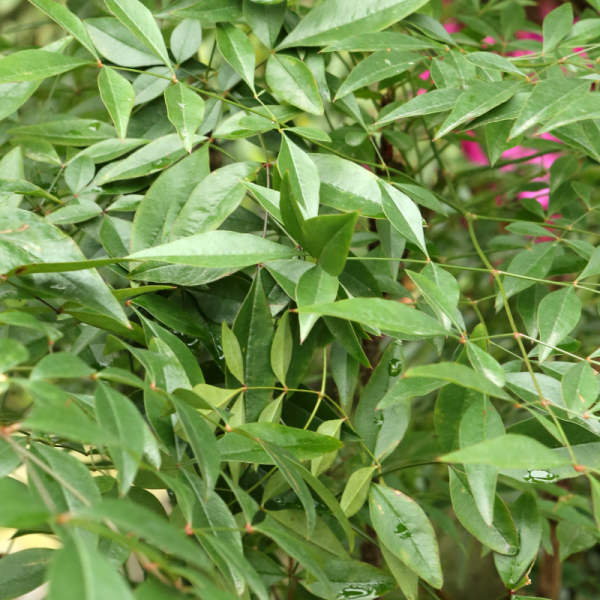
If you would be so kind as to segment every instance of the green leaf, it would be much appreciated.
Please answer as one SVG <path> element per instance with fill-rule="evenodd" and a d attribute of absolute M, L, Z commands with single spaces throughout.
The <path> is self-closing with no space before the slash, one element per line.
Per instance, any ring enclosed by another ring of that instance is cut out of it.
<path fill-rule="evenodd" d="M 244 0 L 243 6 L 244 16 L 254 35 L 269 49 L 273 49 L 278 36 L 284 21 L 286 10 L 286 4 L 280 1 L 269 3 L 258 3 L 253 0 Z"/>
<path fill-rule="evenodd" d="M 343 447 L 342 443 L 334 438 L 313 432 L 272 423 L 248 423 L 235 428 L 263 441 L 284 448 L 293 456 L 300 461 L 309 460 L 339 449 Z M 221 437 L 218 443 L 222 461 L 251 462 L 263 464 L 274 464 L 272 459 L 263 449 L 260 443 L 248 437 L 232 432 Z"/>
<path fill-rule="evenodd" d="M 321 52 L 334 52 L 338 51 L 357 52 L 372 52 L 381 50 L 394 49 L 409 51 L 423 50 L 440 47 L 437 43 L 431 41 L 409 36 L 405 34 L 391 31 L 386 31 L 382 32 L 360 34 L 342 39 L 324 48 Z"/>
<path fill-rule="evenodd" d="M 485 376 L 498 387 L 503 387 L 505 383 L 505 373 L 501 366 L 492 356 L 472 342 L 467 342 L 467 354 L 470 362 L 474 369 Z"/>
<path fill-rule="evenodd" d="M 363 467 L 353 472 L 349 478 L 341 498 L 340 505 L 342 509 L 348 518 L 356 514 L 362 507 L 367 499 L 372 477 L 377 467 Z"/>
<path fill-rule="evenodd" d="M 497 495 L 494 506 L 494 519 L 491 527 L 487 525 L 481 516 L 464 476 L 458 474 L 454 469 L 450 468 L 450 491 L 453 508 L 458 519 L 465 528 L 485 546 L 497 553 L 512 556 L 517 554 L 519 547 L 519 540 L 517 531 L 508 509 L 502 500 Z"/>
<path fill-rule="evenodd" d="M 91 377 L 96 371 L 75 355 L 67 352 L 61 352 L 59 353 L 49 354 L 37 363 L 30 375 L 30 380 L 49 379 Z"/>
<path fill-rule="evenodd" d="M 337 451 L 334 451 L 311 461 L 311 472 L 314 477 L 318 477 L 332 466 L 337 456 Z M 333 419 L 335 420 L 325 421 L 319 425 L 316 432 L 339 439 L 341 431 L 341 427 L 345 419 Z"/>
<path fill-rule="evenodd" d="M 106 385 L 100 384 L 96 387 L 95 402 L 96 411 L 101 427 L 112 434 L 117 443 L 109 444 L 108 448 L 112 458 L 119 472 L 119 486 L 122 497 L 128 493 L 137 473 L 144 449 L 144 422 L 137 409 L 129 399 Z"/>
<path fill-rule="evenodd" d="M 398 380 L 403 366 L 402 342 L 396 341 L 388 346 L 362 393 L 356 412 L 355 422 L 357 431 L 363 438 L 365 444 L 377 460 L 381 460 L 392 452 L 401 441 L 408 427 L 410 420 L 411 406 L 407 403 L 395 405 L 378 412 L 374 412 L 378 403 Z"/>
<path fill-rule="evenodd" d="M 241 383 L 244 384 L 244 365 L 242 353 L 238 340 L 234 333 L 230 330 L 225 321 L 222 322 L 222 345 L 226 363 L 228 368 L 236 379 Z"/>
<path fill-rule="evenodd" d="M 3 373 L 22 363 L 27 361 L 29 358 L 29 353 L 26 347 L 16 340 L 8 338 L 2 338 L 0 341 L 0 373 Z"/>
<path fill-rule="evenodd" d="M 408 567 L 383 544 L 381 544 L 380 548 L 385 561 L 405 596 L 409 600 L 417 600 L 419 591 L 419 578 L 417 574 Z"/>
<path fill-rule="evenodd" d="M 41 548 L 30 548 L 6 555 L 0 561 L 0 584 L 2 588 L 0 595 L 0 600 L 9 600 L 26 594 L 41 586 L 46 581 L 45 572 L 56 550 Z"/>
<path fill-rule="evenodd" d="M 211 495 L 220 473 L 220 454 L 218 446 L 212 430 L 206 422 L 203 416 L 186 404 L 178 401 L 174 401 L 183 429 L 190 444 L 198 463 L 205 485 L 205 500 Z"/>
<path fill-rule="evenodd" d="M 98 82 L 100 94 L 105 105 L 113 121 L 115 128 L 120 139 L 124 140 L 126 136 L 129 119 L 135 100 L 135 93 L 132 85 L 121 75 L 114 70 L 108 67 L 103 67 L 100 72 Z"/>
<path fill-rule="evenodd" d="M 292 359 L 293 347 L 293 342 L 292 333 L 289 320 L 289 312 L 286 311 L 279 322 L 273 338 L 273 342 L 271 348 L 271 367 L 279 382 L 286 384 L 286 376 Z"/>
<path fill-rule="evenodd" d="M 6 477 L 0 480 L 0 526 L 10 528 L 34 528 L 44 523 L 50 516 L 50 512 L 41 501 L 31 495 L 29 489 L 25 484 L 10 477 Z"/>
<path fill-rule="evenodd" d="M 500 417 L 492 404 L 484 395 L 474 401 L 465 412 L 460 423 L 459 436 L 460 449 L 464 449 L 486 440 L 492 439 L 505 435 L 504 426 Z M 492 525 L 493 520 L 498 468 L 492 465 L 474 464 L 464 464 L 465 469 L 471 492 L 481 515 L 488 526 Z"/>
<path fill-rule="evenodd" d="M 453 109 L 463 92 L 461 89 L 447 89 L 433 90 L 425 94 L 419 95 L 400 105 L 393 104 L 386 107 L 380 112 L 376 126 L 382 126 L 393 122 L 399 119 L 403 119 L 416 116 L 421 116 L 443 112 Z"/>
<path fill-rule="evenodd" d="M 414 571 L 429 584 L 438 589 L 443 586 L 443 577 L 440 563 L 439 550 L 433 527 L 422 509 L 416 502 L 398 490 L 371 483 L 369 505 L 371 519 L 375 530 L 386 548 Z"/>
<path fill-rule="evenodd" d="M 76 204 L 72 203 L 68 206 L 53 212 L 46 216 L 46 220 L 51 223 L 57 225 L 74 224 L 87 221 L 102 213 L 102 208 L 94 202 L 84 201 L 80 201 Z"/>
<path fill-rule="evenodd" d="M 571 4 L 567 3 L 555 9 L 545 16 L 543 23 L 543 50 L 544 54 L 554 51 L 556 48 L 571 30 L 573 22 L 573 10 Z"/>
<path fill-rule="evenodd" d="M 111 17 L 96 18 L 86 19 L 84 24 L 93 42 L 99 53 L 112 63 L 125 67 L 136 68 L 161 64 L 162 60 L 153 53 L 124 25 L 118 19 Z"/>
<path fill-rule="evenodd" d="M 172 264 L 177 264 L 201 267 L 226 268 L 241 268 L 269 261 L 290 258 L 301 255 L 301 253 L 289 247 L 269 241 L 253 235 L 226 231 L 212 231 L 180 239 L 176 241 L 133 253 L 126 258 L 130 260 L 158 260 Z"/>
<path fill-rule="evenodd" d="M 404 377 L 428 378 L 447 382 L 480 392 L 488 395 L 506 400 L 510 400 L 510 396 L 498 386 L 490 381 L 486 376 L 463 365 L 456 363 L 445 362 L 436 364 L 413 367 L 405 373 Z"/>
<path fill-rule="evenodd" d="M 587 361 L 584 360 L 579 363 L 574 365 L 567 370 L 562 379 L 561 386 L 561 392 L 567 408 L 576 413 L 582 414 L 591 407 L 598 397 L 599 387 L 595 372 Z"/>
<path fill-rule="evenodd" d="M 404 402 L 414 397 L 423 396 L 428 394 L 444 385 L 444 383 L 434 379 L 414 377 L 413 378 L 401 379 L 394 384 L 394 385 L 377 405 L 377 409 L 380 410 L 401 402 Z"/>
<path fill-rule="evenodd" d="M 136 252 L 154 246 L 168 239 L 173 223 L 194 189 L 210 172 L 208 154 L 208 145 L 205 145 L 172 167 L 166 170 L 158 177 L 145 195 L 135 215 L 131 235 L 131 251 Z"/>
<path fill-rule="evenodd" d="M 501 554 L 494 554 L 494 561 L 497 569 L 505 585 L 510 589 L 515 589 L 536 558 L 542 535 L 542 523 L 535 496 L 530 493 L 523 493 L 511 507 L 511 513 L 515 523 L 519 539 L 519 552 L 513 556 L 508 556 Z"/>
<path fill-rule="evenodd" d="M 72 57 L 42 50 L 24 50 L 8 55 L 0 61 L 0 84 L 32 81 L 49 77 L 67 72 L 79 67 L 94 64 L 88 60 Z"/>
<path fill-rule="evenodd" d="M 275 384 L 275 376 L 271 368 L 271 350 L 274 334 L 274 328 L 264 289 L 260 270 L 259 270 L 245 300 L 238 313 L 234 322 L 233 331 L 240 343 L 244 364 L 245 383 L 249 388 L 256 387 L 264 389 L 248 390 L 245 395 L 246 407 L 246 421 L 251 422 L 257 420 L 260 414 L 269 402 L 272 395 L 271 387 Z"/>
<path fill-rule="evenodd" d="M 17 196 L 27 195 L 29 196 L 45 198 L 62 204 L 56 197 L 34 184 L 22 179 L 2 179 L 0 182 L 0 194 L 8 198 Z"/>
<path fill-rule="evenodd" d="M 210 569 L 208 560 L 205 553 L 183 531 L 171 526 L 167 520 L 148 508 L 136 503 L 105 498 L 103 501 L 78 511 L 73 517 L 95 521 L 103 521 L 107 519 L 125 532 L 137 535 L 144 538 L 146 542 L 155 546 L 160 549 L 186 561 L 190 564 L 203 570 Z"/>
<path fill-rule="evenodd" d="M 145 176 L 165 169 L 185 154 L 185 150 L 181 148 L 181 142 L 179 136 L 175 134 L 169 134 L 154 140 L 121 161 L 115 162 L 100 170 L 95 178 L 94 183 L 99 186 L 107 185 L 107 183 Z M 198 137 L 193 141 L 197 143 L 203 141 L 203 137 Z"/>
<path fill-rule="evenodd" d="M 421 273 L 416 273 L 406 269 L 406 273 L 415 284 L 423 297 L 438 315 L 439 320 L 447 327 L 450 328 L 450 323 L 454 324 L 458 331 L 465 331 L 464 323 L 459 313 L 457 314 L 457 309 L 458 297 L 452 298 L 453 294 L 449 294 L 442 286 L 438 285 Z"/>
<path fill-rule="evenodd" d="M 317 552 L 307 543 L 284 530 L 272 517 L 268 516 L 260 525 L 253 526 L 254 530 L 267 536 L 274 540 L 279 547 L 303 565 L 325 586 L 326 590 L 331 590 L 331 585 L 327 578 L 321 558 Z M 330 592 L 327 597 L 331 598 L 333 597 Z"/>
<path fill-rule="evenodd" d="M 108 600 L 112 598 L 119 598 L 125 600 L 133 600 L 133 595 L 128 585 L 113 564 L 104 556 L 86 544 L 80 536 L 74 536 L 72 540 L 56 553 L 49 571 L 50 586 L 48 596 L 49 600 Z"/>
<path fill-rule="evenodd" d="M 93 178 L 95 173 L 95 166 L 93 161 L 89 156 L 81 155 L 70 162 L 66 168 L 64 173 L 65 181 L 69 187 L 73 194 L 77 194 L 86 188 Z"/>
<path fill-rule="evenodd" d="M 160 30 L 152 14 L 148 8 L 138 0 L 106 0 L 107 7 L 135 36 L 173 72 L 166 47 Z"/>
<path fill-rule="evenodd" d="M 97 120 L 89 119 L 66 118 L 56 121 L 49 122 L 37 125 L 21 126 L 10 131 L 16 135 L 31 137 L 44 140 L 53 144 L 77 146 L 88 146 L 100 141 L 116 137 L 116 132 L 114 128 L 106 123 Z"/>
<path fill-rule="evenodd" d="M 537 279 L 543 279 L 549 272 L 554 258 L 556 247 L 554 243 L 550 242 L 543 242 L 545 243 L 535 244 L 529 249 L 524 250 L 520 252 L 514 257 L 506 270 L 509 273 Z M 507 299 L 535 284 L 537 282 L 522 278 L 513 278 L 506 274 L 503 283 L 505 292 Z M 496 307 L 498 311 L 503 305 L 503 300 L 500 293 L 496 300 Z"/>
<path fill-rule="evenodd" d="M 553 347 L 562 341 L 573 329 L 579 321 L 581 314 L 581 304 L 574 287 L 569 286 L 548 295 L 541 301 L 538 312 L 538 325 L 540 333 L 540 341 L 548 345 L 540 345 L 538 357 L 541 362 L 548 357 Z"/>
<path fill-rule="evenodd" d="M 20 147 L 18 146 L 7 153 L 0 161 L 0 180 L 22 180 L 24 176 L 23 154 Z M 21 194 L 13 194 L 11 190 L 4 192 L 0 191 L 0 207 L 17 208 L 22 200 Z M 1 116 L 0 111 L 0 118 L 5 118 Z"/>
<path fill-rule="evenodd" d="M 243 17 L 242 0 L 201 0 L 186 8 L 185 6 L 173 11 L 174 16 L 178 17 L 182 17 L 217 23 L 218 22 L 233 21 Z"/>
<path fill-rule="evenodd" d="M 194 190 L 181 210 L 171 229 L 170 238 L 172 240 L 217 229 L 230 214 L 237 208 L 244 198 L 246 191 L 240 180 L 245 179 L 253 179 L 259 167 L 258 163 L 247 161 L 245 162 L 235 163 L 214 171 L 204 178 Z"/>
<path fill-rule="evenodd" d="M 283 41 L 277 49 L 298 46 L 318 46 L 328 44 L 358 34 L 370 33 L 384 29 L 396 22 L 403 19 L 426 4 L 426 0 L 383 0 L 375 5 L 358 0 L 330 0 L 310 12 L 292 32 Z"/>
<path fill-rule="evenodd" d="M 406 52 L 399 50 L 386 49 L 373 54 L 366 59 L 362 61 L 354 68 L 336 94 L 334 101 L 345 96 L 353 91 L 384 79 L 396 76 L 410 69 L 419 63 L 422 58 L 418 55 L 410 52 Z"/>
<path fill-rule="evenodd" d="M 317 115 L 323 115 L 323 105 L 315 79 L 309 68 L 300 59 L 284 54 L 272 54 L 267 61 L 266 74 L 266 81 L 272 91 L 284 101 L 307 112 Z"/>
<path fill-rule="evenodd" d="M 81 20 L 66 7 L 51 0 L 30 0 L 31 3 L 51 18 L 76 39 L 97 59 L 99 59 L 98 54 Z"/>
<path fill-rule="evenodd" d="M 73 262 L 82 263 L 86 271 L 58 273 L 54 275 L 37 275 L 19 278 L 20 285 L 26 289 L 33 286 L 37 291 L 42 290 L 51 296 L 72 300 L 97 311 L 116 320 L 127 328 L 131 327 L 121 307 L 97 272 L 85 265 L 85 257 L 74 241 L 52 225 L 30 212 L 17 209 L 1 209 L 0 214 L 0 225 L 2 232 L 0 246 L 9 249 L 11 253 L 3 266 L 23 272 L 36 272 L 33 268 L 28 271 L 24 265 L 48 262 Z M 51 273 L 58 271 L 71 271 L 67 266 L 63 267 L 43 269 L 43 264 L 37 272 Z M 16 232 L 19 228 L 23 228 L 20 234 Z"/>
<path fill-rule="evenodd" d="M 384 214 L 382 204 L 382 193 L 378 184 L 378 178 L 362 166 L 336 156 L 325 154 L 311 154 L 310 156 L 318 169 L 321 182 L 320 197 L 320 203 L 344 212 L 360 211 L 362 216 L 382 218 Z"/>
<path fill-rule="evenodd" d="M 170 39 L 170 48 L 175 58 L 178 65 L 197 54 L 202 41 L 202 30 L 201 25 L 198 21 L 190 19 L 183 19 L 172 32 Z"/>
<path fill-rule="evenodd" d="M 184 148 L 191 154 L 195 138 L 195 134 L 204 116 L 205 103 L 200 96 L 181 83 L 177 83 L 176 85 L 168 88 L 165 92 L 165 98 L 169 119 L 176 128 Z"/>
<path fill-rule="evenodd" d="M 560 111 L 565 110 L 572 103 L 581 98 L 589 88 L 589 83 L 579 79 L 554 78 L 541 81 L 536 85 L 521 111 L 511 131 L 509 140 L 523 133 L 536 124 L 556 115 Z"/>
<path fill-rule="evenodd" d="M 255 53 L 253 45 L 245 34 L 238 28 L 228 23 L 228 24 L 218 24 L 216 39 L 219 50 L 223 57 L 248 85 L 254 91 Z"/>
<path fill-rule="evenodd" d="M 298 307 L 308 306 L 325 302 L 330 302 L 335 301 L 339 284 L 338 279 L 328 274 L 319 266 L 315 265 L 307 271 L 301 276 L 296 289 L 296 298 Z M 320 316 L 313 314 L 299 314 L 300 332 L 300 338 L 302 344 Z"/>
<path fill-rule="evenodd" d="M 411 308 L 404 304 L 392 301 L 375 298 L 353 298 L 332 303 L 297 309 L 301 313 L 312 313 L 337 317 L 365 324 L 365 325 L 398 333 L 405 339 L 423 339 L 449 333 L 437 321 L 420 311 Z"/>
<path fill-rule="evenodd" d="M 525 77 L 525 74 L 510 61 L 502 56 L 501 55 L 488 52 L 474 52 L 465 54 L 465 59 L 470 63 L 485 70 L 500 71 L 514 74 Z"/>
<path fill-rule="evenodd" d="M 417 207 L 408 196 L 390 185 L 380 181 L 384 210 L 387 217 L 395 228 L 409 241 L 413 243 L 428 257 L 423 231 L 423 219 Z"/>
<path fill-rule="evenodd" d="M 490 110 L 512 98 L 521 86 L 521 82 L 507 81 L 501 82 L 479 83 L 472 86 L 460 95 L 452 112 L 442 125 L 436 136 L 436 140 L 440 138 L 467 121 L 473 119 L 490 111 Z"/>
<path fill-rule="evenodd" d="M 529 469 L 545 469 L 563 466 L 570 464 L 570 460 L 559 455 L 532 438 L 518 434 L 505 434 L 507 435 L 486 440 L 472 446 L 441 456 L 440 461 L 452 463 L 492 465 L 502 469 L 522 468 Z"/>
<path fill-rule="evenodd" d="M 340 275 L 345 267 L 355 227 L 359 215 L 358 211 L 346 214 L 334 215 L 323 215 L 306 220 L 302 225 L 303 238 L 305 247 L 317 260 L 319 264 L 329 275 L 336 276 Z"/>
<path fill-rule="evenodd" d="M 318 216 L 320 179 L 316 166 L 308 155 L 285 135 L 283 135 L 278 162 L 278 168 L 282 175 L 289 171 L 291 188 L 302 213 L 304 219 Z"/>

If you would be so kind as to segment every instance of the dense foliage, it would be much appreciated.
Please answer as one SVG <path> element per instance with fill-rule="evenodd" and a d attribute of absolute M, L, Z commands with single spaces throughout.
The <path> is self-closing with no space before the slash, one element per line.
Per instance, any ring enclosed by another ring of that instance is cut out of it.
<path fill-rule="evenodd" d="M 537 5 L 527 0 L 301 0 L 68 0 L 6 0 L 0 6 L 0 469 L 1 600 L 10 600 L 49 582 L 40 596 L 52 600 L 291 599 L 408 598 L 599 598 L 600 430 L 598 403 L 600 256 L 600 165 L 600 3 Z"/>

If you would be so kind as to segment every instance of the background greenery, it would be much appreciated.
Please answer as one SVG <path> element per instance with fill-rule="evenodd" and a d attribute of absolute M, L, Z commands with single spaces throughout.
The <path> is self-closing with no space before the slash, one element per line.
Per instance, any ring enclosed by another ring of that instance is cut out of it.
<path fill-rule="evenodd" d="M 598 295 L 600 264 L 597 180 L 600 176 L 600 4 L 519 1 L 333 0 L 318 1 L 161 0 L 0 1 L 0 530 L 0 600 L 16 598 L 49 582 L 39 594 L 52 600 L 181 599 L 439 598 L 599 598 L 600 428 L 597 415 Z"/>

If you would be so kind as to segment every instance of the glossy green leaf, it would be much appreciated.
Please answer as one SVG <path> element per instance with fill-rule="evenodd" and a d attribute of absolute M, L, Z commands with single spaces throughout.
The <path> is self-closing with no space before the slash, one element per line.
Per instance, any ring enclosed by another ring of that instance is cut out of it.
<path fill-rule="evenodd" d="M 104 103 L 112 119 L 120 139 L 125 140 L 130 114 L 135 102 L 135 93 L 131 84 L 121 75 L 116 70 L 104 66 L 101 70 L 98 83 L 101 96 Z"/>
<path fill-rule="evenodd" d="M 244 0 L 243 6 L 244 16 L 252 31 L 256 36 L 266 47 L 270 49 L 274 48 L 276 41 L 284 21 L 286 10 L 286 5 L 280 1 L 267 3 L 259 3 L 252 0 Z"/>
<path fill-rule="evenodd" d="M 507 81 L 496 82 L 476 84 L 463 92 L 458 99 L 452 112 L 442 125 L 436 136 L 437 140 L 448 133 L 460 125 L 489 111 L 499 105 L 509 100 L 518 90 L 521 85 L 521 82 Z"/>
<path fill-rule="evenodd" d="M 473 52 L 465 55 L 465 59 L 476 66 L 486 70 L 498 71 L 510 73 L 525 77 L 525 74 L 520 69 L 513 65 L 511 61 L 497 54 L 485 52 Z"/>
<path fill-rule="evenodd" d="M 444 335 L 448 333 L 437 321 L 420 311 L 416 311 L 403 304 L 391 301 L 374 298 L 353 298 L 333 303 L 301 308 L 298 312 L 332 316 L 361 323 L 368 326 L 392 331 L 400 334 L 407 339 L 422 339 L 439 335 Z"/>
<path fill-rule="evenodd" d="M 372 478 L 377 467 L 364 467 L 353 472 L 348 481 L 345 488 L 340 503 L 341 507 L 347 517 L 351 517 L 359 511 L 367 500 Z"/>
<path fill-rule="evenodd" d="M 192 57 L 198 52 L 202 41 L 202 32 L 201 25 L 198 21 L 190 19 L 183 19 L 172 32 L 170 39 L 170 48 L 176 60 L 177 64 L 180 64 Z"/>
<path fill-rule="evenodd" d="M 553 51 L 570 31 L 573 23 L 573 10 L 571 4 L 565 4 L 555 9 L 545 16 L 543 23 L 543 49 L 544 53 L 549 53 Z"/>
<path fill-rule="evenodd" d="M 127 583 L 106 557 L 87 545 L 80 537 L 76 537 L 62 549 L 56 553 L 49 571 L 49 578 L 50 584 L 48 597 L 52 600 L 70 600 L 81 599 L 90 600 L 94 598 L 105 600 L 118 597 L 124 600 L 133 600 L 133 595 Z"/>
<path fill-rule="evenodd" d="M 568 408 L 576 413 L 583 414 L 596 401 L 599 391 L 599 386 L 595 372 L 587 361 L 583 360 L 567 370 L 562 379 L 561 386 L 561 392 L 566 405 Z"/>
<path fill-rule="evenodd" d="M 291 188 L 300 207 L 304 219 L 318 216 L 320 179 L 316 166 L 309 156 L 284 134 L 282 141 L 278 162 L 278 166 L 282 175 L 289 171 Z"/>
<path fill-rule="evenodd" d="M 246 408 L 246 419 L 250 422 L 255 421 L 269 402 L 272 395 L 271 388 L 275 382 L 275 376 L 271 368 L 271 348 L 274 336 L 274 330 L 260 271 L 258 271 L 247 296 L 238 313 L 233 326 L 233 331 L 240 343 L 244 364 L 245 383 L 249 387 L 255 387 L 263 389 L 248 390 L 245 396 Z"/>
<path fill-rule="evenodd" d="M 423 219 L 417 207 L 410 198 L 400 191 L 386 183 L 380 182 L 383 202 L 383 208 L 387 217 L 395 228 L 409 241 L 418 246 L 426 256 L 428 255 L 423 234 Z"/>
<path fill-rule="evenodd" d="M 357 65 L 350 74 L 338 91 L 334 100 L 341 98 L 358 89 L 386 78 L 394 77 L 412 68 L 420 62 L 421 58 L 419 55 L 409 52 L 398 50 L 387 49 L 375 53 Z"/>
<path fill-rule="evenodd" d="M 272 91 L 284 101 L 307 112 L 318 115 L 323 114 L 323 105 L 314 76 L 308 68 L 301 60 L 285 54 L 272 54 L 268 60 L 266 70 L 266 81 Z"/>
<path fill-rule="evenodd" d="M 286 380 L 286 376 L 292 359 L 293 349 L 293 340 L 292 333 L 289 321 L 289 312 L 285 312 L 278 324 L 273 338 L 273 342 L 271 348 L 271 367 L 275 375 L 280 382 L 285 384 Z"/>
<path fill-rule="evenodd" d="M 461 450 L 483 441 L 499 437 L 504 435 L 504 426 L 501 418 L 489 400 L 482 396 L 474 401 L 466 411 L 461 420 L 459 432 L 459 442 Z M 488 526 L 492 525 L 493 520 L 498 468 L 492 465 L 474 464 L 465 464 L 464 466 L 473 497 L 481 515 Z"/>
<path fill-rule="evenodd" d="M 239 206 L 245 195 L 245 187 L 240 183 L 240 179 L 253 179 L 258 168 L 258 164 L 250 161 L 229 165 L 213 172 L 202 180 L 189 197 L 173 224 L 170 236 L 171 240 L 202 233 L 217 229 L 228 216 Z"/>
<path fill-rule="evenodd" d="M 216 38 L 219 50 L 223 57 L 251 88 L 254 89 L 255 54 L 252 44 L 246 35 L 238 28 L 230 24 L 226 24 L 217 26 L 217 34 Z"/>
<path fill-rule="evenodd" d="M 0 561 L 0 583 L 2 587 L 0 594 L 0 599 L 9 600 L 26 594 L 41 586 L 46 580 L 45 573 L 55 551 L 51 549 L 39 548 L 30 548 L 6 555 Z"/>
<path fill-rule="evenodd" d="M 404 119 L 416 116 L 421 116 L 443 112 L 453 109 L 462 93 L 462 90 L 454 89 L 440 89 L 438 90 L 433 90 L 425 94 L 417 96 L 406 102 L 398 106 L 390 105 L 384 108 L 379 115 L 376 125 L 380 126 L 388 124 L 400 119 Z"/>
<path fill-rule="evenodd" d="M 240 383 L 244 384 L 244 365 L 242 353 L 238 340 L 234 333 L 230 330 L 225 321 L 222 323 L 222 343 L 226 364 L 233 375 Z"/>
<path fill-rule="evenodd" d="M 215 22 L 221 22 L 240 19 L 243 15 L 242 4 L 242 0 L 202 0 L 191 4 L 187 3 L 188 9 L 185 4 L 181 7 L 177 7 L 173 12 L 176 17 L 181 17 L 195 19 L 202 21 Z"/>
<path fill-rule="evenodd" d="M 557 112 L 565 109 L 572 103 L 579 99 L 588 89 L 588 85 L 585 81 L 576 79 L 551 79 L 545 80 L 538 83 L 524 105 L 510 133 L 510 138 L 514 138 L 523 133 L 536 124 L 556 115 Z"/>
<path fill-rule="evenodd" d="M 443 577 L 441 569 L 438 544 L 431 524 L 420 506 L 413 500 L 400 491 L 376 484 L 371 484 L 369 503 L 371 519 L 375 530 L 386 548 L 417 573 L 432 586 L 438 589 L 443 586 Z"/>
<path fill-rule="evenodd" d="M 161 174 L 156 180 L 145 195 L 135 215 L 131 235 L 131 251 L 136 252 L 157 245 L 168 239 L 172 226 L 180 211 L 196 186 L 210 173 L 208 157 L 208 146 L 204 145 L 198 150 Z"/>
<path fill-rule="evenodd" d="M 574 287 L 570 286 L 547 295 L 540 303 L 538 314 L 538 325 L 540 333 L 540 341 L 547 345 L 540 346 L 539 357 L 541 363 L 550 353 L 552 349 L 568 335 L 578 323 L 581 315 L 581 304 Z"/>
<path fill-rule="evenodd" d="M 467 346 L 467 352 L 469 360 L 474 369 L 488 378 L 493 383 L 499 387 L 503 387 L 505 383 L 505 374 L 500 364 L 491 356 L 474 343 L 468 341 Z"/>
<path fill-rule="evenodd" d="M 360 33 L 367 33 L 381 30 L 413 13 L 426 3 L 424 0 L 385 0 L 376 4 L 365 3 L 360 0 L 332 0 L 328 4 L 320 5 L 317 10 L 312 11 L 291 34 L 286 37 L 279 48 L 299 46 L 313 46 L 324 45 Z"/>
<path fill-rule="evenodd" d="M 154 54 L 163 61 L 166 66 L 171 68 L 171 64 L 161 32 L 151 12 L 143 3 L 138 0 L 107 0 L 106 4 L 111 12 Z"/>
<path fill-rule="evenodd" d="M 537 555 L 539 546 L 542 536 L 542 522 L 535 496 L 526 492 L 521 495 L 511 507 L 511 514 L 514 520 L 519 538 L 519 552 L 513 556 L 508 556 L 501 554 L 494 554 L 494 561 L 497 569 L 503 581 L 508 588 L 515 589 L 523 575 L 528 572 Z"/>
<path fill-rule="evenodd" d="M 533 439 L 519 434 L 508 434 L 504 436 L 492 438 L 440 457 L 441 461 L 454 463 L 491 465 L 500 468 L 517 468 L 544 469 L 563 466 L 569 464 L 569 460 L 553 452 L 545 446 Z"/>
<path fill-rule="evenodd" d="M 292 248 L 252 235 L 227 231 L 215 231 L 195 235 L 133 253 L 126 258 L 130 260 L 158 260 L 169 263 L 203 267 L 220 268 L 224 267 L 243 268 L 254 264 L 298 256 L 302 254 Z"/>
<path fill-rule="evenodd" d="M 285 448 L 290 454 L 299 460 L 309 460 L 341 448 L 343 444 L 334 438 L 313 432 L 272 423 L 248 423 L 237 428 L 265 442 Z M 272 458 L 264 451 L 258 442 L 234 432 L 227 434 L 219 439 L 218 446 L 223 460 L 245 462 L 255 462 L 263 464 L 273 464 Z"/>
<path fill-rule="evenodd" d="M 175 84 L 177 85 L 168 88 L 165 92 L 165 98 L 169 119 L 176 128 L 184 148 L 191 154 L 192 148 L 195 141 L 195 133 L 203 119 L 205 106 L 204 102 L 200 96 L 180 83 Z"/>
<path fill-rule="evenodd" d="M 407 377 L 428 378 L 448 382 L 457 385 L 499 398 L 509 400 L 511 397 L 498 386 L 490 381 L 485 375 L 460 364 L 447 362 L 432 365 L 418 366 L 408 370 L 404 376 Z"/>
<path fill-rule="evenodd" d="M 450 467 L 450 491 L 453 508 L 458 519 L 465 528 L 485 546 L 499 554 L 512 556 L 516 555 L 519 549 L 519 539 L 515 524 L 508 509 L 502 500 L 497 495 L 494 506 L 494 518 L 491 527 L 487 525 L 480 514 L 472 494 L 464 477 Z"/>
<path fill-rule="evenodd" d="M 0 84 L 32 81 L 64 73 L 79 67 L 94 64 L 87 60 L 40 50 L 23 50 L 3 58 L 0 62 Z"/>

